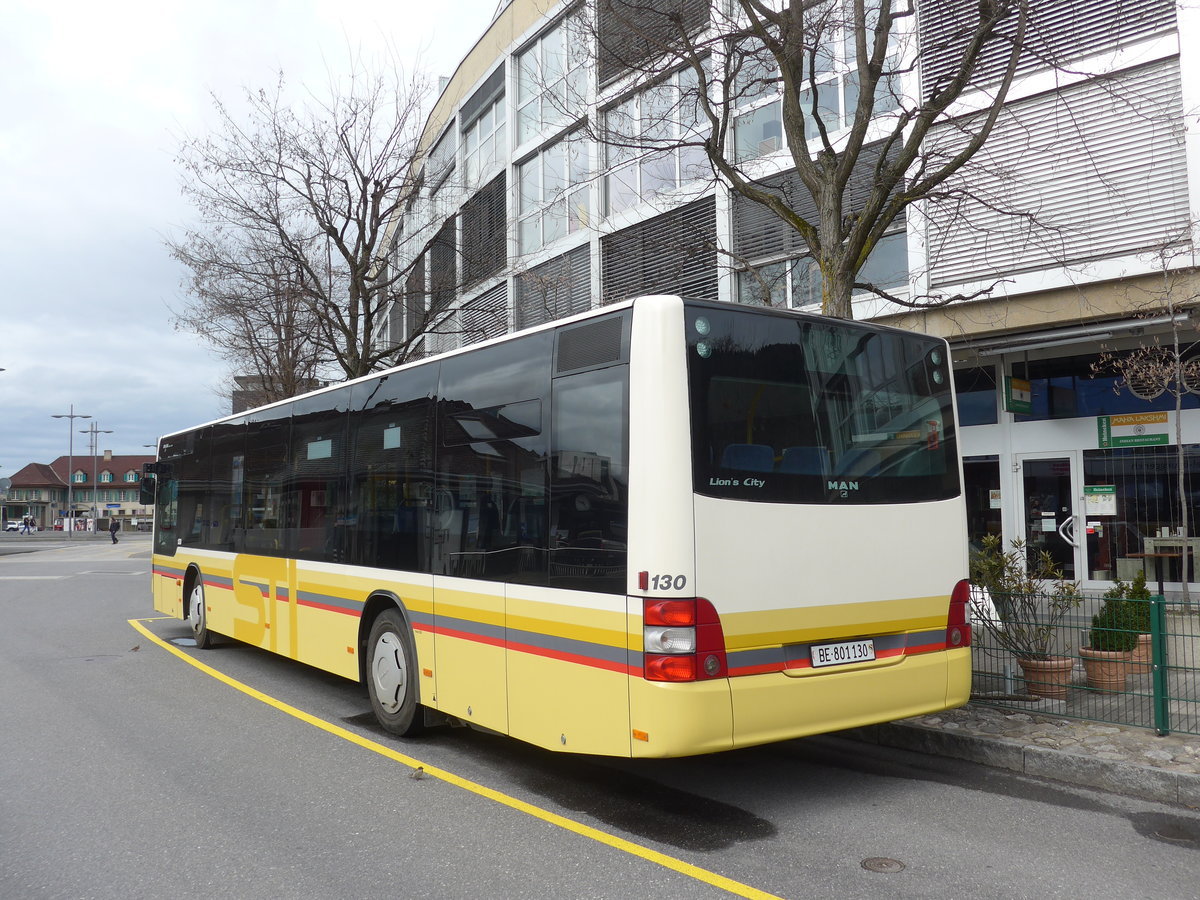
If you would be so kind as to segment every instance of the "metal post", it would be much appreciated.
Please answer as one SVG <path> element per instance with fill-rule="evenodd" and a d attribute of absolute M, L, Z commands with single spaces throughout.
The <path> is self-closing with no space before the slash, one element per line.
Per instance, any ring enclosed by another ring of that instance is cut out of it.
<path fill-rule="evenodd" d="M 91 419 L 91 415 L 77 414 L 73 413 L 73 403 L 68 414 L 53 414 L 51 418 L 67 418 L 69 427 L 69 457 L 67 479 L 67 512 L 70 516 L 71 527 L 67 534 L 68 539 L 72 538 L 71 532 L 74 528 L 73 485 L 73 421 L 77 418 Z M 68 520 L 64 519 L 64 531 L 66 529 L 65 524 Z"/>
<path fill-rule="evenodd" d="M 1155 731 L 1158 735 L 1164 736 L 1170 733 L 1170 710 L 1168 692 L 1168 680 L 1166 644 L 1165 600 L 1163 596 L 1151 596 L 1152 674 L 1153 704 Z"/>

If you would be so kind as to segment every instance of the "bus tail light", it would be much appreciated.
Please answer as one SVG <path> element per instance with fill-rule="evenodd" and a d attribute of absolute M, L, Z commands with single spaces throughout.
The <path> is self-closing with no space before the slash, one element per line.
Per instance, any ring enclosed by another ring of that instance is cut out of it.
<path fill-rule="evenodd" d="M 970 590 L 970 583 L 965 579 L 958 582 L 953 589 L 950 599 L 945 642 L 947 649 L 962 647 L 967 647 L 971 645 L 971 630 L 969 610 Z"/>
<path fill-rule="evenodd" d="M 643 602 L 643 674 L 648 681 L 687 682 L 723 677 L 728 673 L 723 632 L 717 613 L 710 602 L 703 598 L 666 600 L 645 598 Z"/>

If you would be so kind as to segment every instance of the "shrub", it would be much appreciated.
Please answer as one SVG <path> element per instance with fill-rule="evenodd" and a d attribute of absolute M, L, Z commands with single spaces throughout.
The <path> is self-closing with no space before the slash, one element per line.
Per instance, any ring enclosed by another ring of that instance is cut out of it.
<path fill-rule="evenodd" d="M 981 549 L 973 554 L 970 563 L 971 583 L 987 591 L 995 606 L 997 617 L 983 616 L 978 619 L 998 645 L 1022 658 L 1046 660 L 1052 656 L 1054 637 L 1064 616 L 1082 601 L 1078 583 L 1066 580 L 1061 570 L 1046 551 L 1027 556 L 1025 542 L 1018 539 L 1012 542 L 1012 551 L 1003 551 L 999 536 L 989 535 L 983 538 Z"/>
<path fill-rule="evenodd" d="M 1114 596 L 1110 597 L 1106 594 L 1107 598 L 1101 609 L 1092 619 L 1092 627 L 1089 634 L 1089 649 L 1097 651 L 1120 652 L 1132 651 L 1138 642 L 1138 614 L 1135 608 L 1138 604 L 1131 602 L 1124 597 Z"/>
<path fill-rule="evenodd" d="M 1138 634 L 1151 633 L 1151 594 L 1147 585 L 1144 572 L 1138 572 L 1134 578 L 1127 594 L 1132 615 L 1134 629 Z"/>

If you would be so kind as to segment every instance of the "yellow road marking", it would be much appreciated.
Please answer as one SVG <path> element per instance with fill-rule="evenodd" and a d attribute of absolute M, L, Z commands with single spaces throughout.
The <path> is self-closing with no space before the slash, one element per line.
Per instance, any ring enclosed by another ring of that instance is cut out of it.
<path fill-rule="evenodd" d="M 270 696 L 207 665 L 149 631 L 142 623 L 167 617 L 128 620 L 129 624 L 146 638 L 204 673 L 241 692 L 282 712 L 335 736 L 414 769 L 421 766 L 426 777 L 435 778 L 573 833 L 659 865 L 738 896 L 758 900 L 781 900 L 777 896 L 733 880 L 686 862 L 557 814 L 421 761 L 312 715 Z"/>

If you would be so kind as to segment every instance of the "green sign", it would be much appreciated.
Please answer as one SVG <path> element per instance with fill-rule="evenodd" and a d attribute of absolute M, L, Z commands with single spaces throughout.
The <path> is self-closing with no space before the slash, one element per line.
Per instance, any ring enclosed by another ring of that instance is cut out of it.
<path fill-rule="evenodd" d="M 1031 384 L 1028 380 L 1008 376 L 1004 377 L 1005 394 L 1005 411 L 1017 414 L 1032 414 L 1032 393 Z"/>
<path fill-rule="evenodd" d="M 1115 448 L 1149 446 L 1164 446 L 1170 443 L 1169 433 L 1161 432 L 1151 432 L 1149 428 L 1168 425 L 1167 413 L 1130 414 L 1097 417 L 1098 447 L 1103 448 Z"/>

